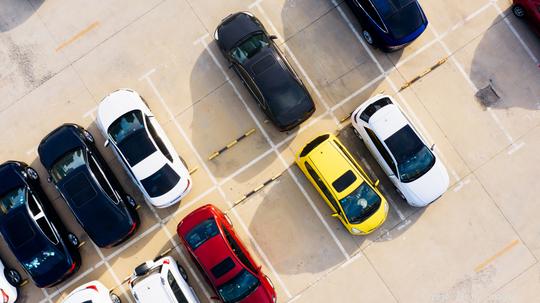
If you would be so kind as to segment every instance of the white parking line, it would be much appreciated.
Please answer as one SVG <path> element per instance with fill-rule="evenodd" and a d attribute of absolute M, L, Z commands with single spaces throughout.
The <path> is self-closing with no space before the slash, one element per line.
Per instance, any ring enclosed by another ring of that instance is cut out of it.
<path fill-rule="evenodd" d="M 173 123 L 192 151 L 209 176 L 214 186 L 216 186 L 221 196 L 227 203 L 231 204 L 223 191 L 219 186 L 215 177 L 210 170 L 207 165 L 190 140 L 189 136 L 185 132 L 176 119 L 174 115 L 157 89 L 150 76 L 155 70 L 155 69 L 145 74 L 144 78 L 168 114 Z M 278 281 L 289 298 L 291 297 L 290 292 L 281 278 L 278 274 L 266 255 L 242 220 L 240 216 L 233 207 L 232 212 L 237 219 L 255 247 L 261 257 Z M 219 64 L 219 66 L 224 74 L 226 73 Z"/>
<path fill-rule="evenodd" d="M 534 63 L 536 65 L 540 64 L 538 59 L 534 54 L 531 49 L 525 42 L 515 28 L 510 22 L 507 16 L 506 17 L 496 1 L 492 0 L 490 1 L 493 5 L 493 6 L 497 11 L 499 15 L 503 19 L 505 23 L 516 38 L 525 50 Z"/>
<path fill-rule="evenodd" d="M 105 265 L 107 269 L 112 276 L 115 282 L 119 287 L 122 293 L 126 293 L 124 288 L 120 280 L 108 262 L 109 261 L 106 261 L 104 256 L 100 249 L 96 244 L 91 241 L 89 242 L 92 242 L 94 248 L 97 252 L 102 261 Z M 128 296 L 126 296 L 127 300 L 129 303 L 133 303 L 132 299 Z"/>
<path fill-rule="evenodd" d="M 102 265 L 105 263 L 101 261 L 88 269 L 66 283 L 62 285 L 62 287 L 57 288 L 57 290 L 49 294 L 49 297 L 44 299 L 40 301 L 42 303 L 47 301 L 52 302 L 51 299 L 57 296 L 76 283 L 77 283 L 82 279 Z"/>
<path fill-rule="evenodd" d="M 229 82 L 235 93 L 240 100 L 257 127 L 271 146 L 274 152 L 287 171 L 301 191 L 304 196 L 333 239 L 344 256 L 348 259 L 351 258 L 344 248 L 341 242 L 337 237 L 311 199 L 297 178 L 291 171 L 289 166 L 264 128 L 258 120 L 233 82 L 229 80 Z M 202 44 L 225 77 L 228 78 L 227 73 L 207 43 L 204 39 L 197 41 Z"/>
<path fill-rule="evenodd" d="M 470 86 L 474 92 L 478 91 L 479 89 L 472 81 L 465 71 L 462 65 L 457 60 L 448 47 L 445 42 L 441 39 L 437 31 L 432 24 L 429 26 L 430 30 L 438 40 L 441 45 L 447 54 L 452 63 L 454 64 L 462 76 Z M 509 132 L 504 126 L 494 111 L 488 106 L 487 111 L 490 115 L 500 130 L 510 143 L 511 147 L 508 153 L 510 155 L 525 145 L 523 142 L 516 144 L 513 138 Z"/>

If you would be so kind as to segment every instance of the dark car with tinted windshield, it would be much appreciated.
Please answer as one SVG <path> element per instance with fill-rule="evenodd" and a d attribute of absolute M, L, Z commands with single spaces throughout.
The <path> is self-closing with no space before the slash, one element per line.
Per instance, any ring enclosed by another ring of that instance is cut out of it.
<path fill-rule="evenodd" d="M 124 191 L 97 149 L 94 143 L 94 137 L 86 130 L 77 124 L 64 124 L 53 131 L 44 138 L 39 145 L 38 152 L 41 161 L 49 175 L 49 180 L 53 183 L 64 199 L 79 223 L 97 246 L 102 247 L 111 247 L 120 243 L 134 233 L 139 223 L 139 218 L 135 209 L 136 201 Z"/>
<path fill-rule="evenodd" d="M 420 36 L 427 28 L 428 22 L 426 15 L 417 0 L 345 0 L 349 5 L 357 17 L 362 28 L 362 35 L 367 43 L 380 48 L 385 51 L 393 51 L 403 47 L 410 43 Z"/>
<path fill-rule="evenodd" d="M 269 36 L 261 22 L 249 12 L 240 12 L 227 16 L 216 29 L 214 37 L 222 52 L 259 106 L 281 131 L 290 130 L 309 118 L 315 110 L 315 105 L 309 93 L 299 77 L 273 41 L 277 36 Z"/>
<path fill-rule="evenodd" d="M 79 241 L 75 235 L 67 231 L 39 184 L 39 176 L 35 170 L 22 162 L 10 161 L 0 165 L 0 232 L 11 251 L 35 284 L 39 287 L 51 287 L 65 280 L 77 271 L 81 264 L 81 259 L 78 251 Z"/>

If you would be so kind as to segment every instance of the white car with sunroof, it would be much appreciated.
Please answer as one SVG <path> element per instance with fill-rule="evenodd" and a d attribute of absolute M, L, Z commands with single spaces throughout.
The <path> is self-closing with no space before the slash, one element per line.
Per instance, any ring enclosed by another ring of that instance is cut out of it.
<path fill-rule="evenodd" d="M 120 89 L 110 94 L 100 102 L 97 113 L 97 125 L 106 139 L 105 146 L 111 146 L 115 154 L 131 177 L 141 190 L 149 203 L 159 208 L 167 207 L 177 203 L 190 192 L 192 184 L 190 175 L 185 163 L 176 152 L 171 142 L 143 99 L 137 92 L 127 89 Z"/>
<path fill-rule="evenodd" d="M 63 303 L 121 303 L 121 299 L 115 294 L 109 291 L 101 282 L 97 281 L 92 281 L 78 287 L 69 294 L 62 302 Z"/>
<path fill-rule="evenodd" d="M 434 146 L 428 147 L 425 140 L 403 113 L 391 96 L 385 95 L 378 95 L 369 99 L 354 111 L 351 118 L 355 132 L 363 141 L 374 157 L 396 187 L 398 192 L 410 205 L 417 207 L 424 207 L 439 198 L 447 189 L 449 185 L 449 177 L 446 169 L 440 158 L 435 153 Z"/>
<path fill-rule="evenodd" d="M 156 260 L 145 262 L 135 268 L 134 272 L 129 279 L 128 283 L 132 294 L 138 303 L 200 303 L 200 302 L 194 290 L 188 283 L 188 277 L 183 267 L 178 264 L 172 257 L 168 256 Z"/>

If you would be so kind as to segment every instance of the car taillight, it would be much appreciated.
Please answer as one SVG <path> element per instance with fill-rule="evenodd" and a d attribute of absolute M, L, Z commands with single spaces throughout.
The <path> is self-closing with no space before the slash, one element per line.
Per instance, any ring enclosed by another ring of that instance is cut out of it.
<path fill-rule="evenodd" d="M 66 275 L 69 275 L 70 274 L 75 270 L 76 266 L 76 262 L 73 262 L 70 268 L 67 272 Z"/>
<path fill-rule="evenodd" d="M 136 222 L 133 222 L 128 233 L 128 235 L 131 235 L 134 231 L 136 227 Z"/>
<path fill-rule="evenodd" d="M 163 262 L 164 266 L 166 264 L 170 264 L 170 261 L 167 259 L 166 258 Z"/>
<path fill-rule="evenodd" d="M 97 292 L 98 290 L 96 286 L 94 285 L 90 285 L 85 288 L 87 289 L 91 289 Z"/>
<path fill-rule="evenodd" d="M 9 297 L 2 288 L 1 290 L 0 288 L 0 290 L 2 294 L 3 299 L 3 303 L 8 303 L 9 301 Z"/>
<path fill-rule="evenodd" d="M 190 179 L 188 179 L 187 182 L 186 191 L 189 187 L 191 182 L 190 183 Z"/>

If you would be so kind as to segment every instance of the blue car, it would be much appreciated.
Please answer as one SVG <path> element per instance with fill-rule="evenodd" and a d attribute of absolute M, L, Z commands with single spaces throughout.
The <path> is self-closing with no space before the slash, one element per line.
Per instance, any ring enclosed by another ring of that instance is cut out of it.
<path fill-rule="evenodd" d="M 36 171 L 23 162 L 8 161 L 0 166 L 0 232 L 14 255 L 33 281 L 37 287 L 51 287 L 63 281 L 75 273 L 81 265 L 81 258 L 78 250 L 79 240 L 74 234 L 67 231 L 39 184 L 39 177 Z"/>
<path fill-rule="evenodd" d="M 428 25 L 428 21 L 419 3 L 415 0 L 345 0 L 358 18 L 362 29 L 362 35 L 367 43 L 388 52 L 397 50 L 405 46 L 410 43 L 421 35 Z"/>

